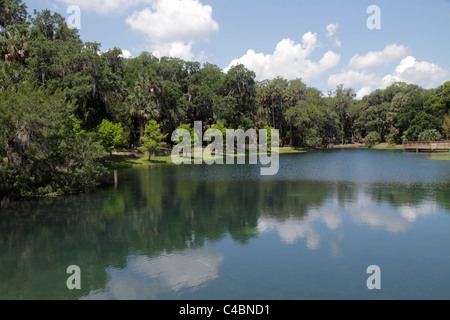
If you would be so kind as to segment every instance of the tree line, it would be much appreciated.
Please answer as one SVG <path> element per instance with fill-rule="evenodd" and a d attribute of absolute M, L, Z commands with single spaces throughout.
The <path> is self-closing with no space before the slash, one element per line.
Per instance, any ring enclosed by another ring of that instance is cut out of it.
<path fill-rule="evenodd" d="M 232 66 L 226 73 L 216 65 L 167 57 L 157 58 L 147 51 L 134 58 L 124 59 L 120 47 L 102 52 L 100 42 L 82 42 L 76 29 L 71 29 L 62 16 L 49 10 L 35 11 L 29 15 L 23 0 L 0 0 L 0 157 L 0 193 L 21 196 L 38 194 L 69 193 L 97 187 L 101 177 L 106 171 L 102 162 L 111 150 L 142 147 L 143 143 L 155 145 L 148 136 L 148 123 L 161 132 L 158 136 L 169 145 L 172 132 L 177 128 L 193 125 L 194 121 L 201 121 L 206 129 L 214 126 L 223 128 L 260 129 L 268 127 L 279 129 L 281 145 L 285 145 L 317 149 L 340 143 L 384 141 L 397 144 L 403 140 L 436 139 L 450 136 L 450 81 L 434 89 L 424 89 L 417 85 L 397 82 L 382 90 L 376 90 L 359 101 L 354 90 L 340 85 L 333 91 L 325 93 L 304 83 L 301 79 L 289 80 L 281 78 L 258 81 L 254 72 L 241 65 Z"/>

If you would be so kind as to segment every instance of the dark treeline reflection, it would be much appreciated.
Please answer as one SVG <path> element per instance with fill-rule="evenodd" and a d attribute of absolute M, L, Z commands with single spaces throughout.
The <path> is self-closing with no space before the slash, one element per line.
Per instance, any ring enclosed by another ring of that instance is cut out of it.
<path fill-rule="evenodd" d="M 203 165 L 189 168 L 170 166 L 136 168 L 119 171 L 117 185 L 93 193 L 54 199 L 45 199 L 22 202 L 3 202 L 0 213 L 0 299 L 73 299 L 88 295 L 90 291 L 102 289 L 107 281 L 107 268 L 125 269 L 129 255 L 144 255 L 149 258 L 190 248 L 201 248 L 207 243 L 216 242 L 228 236 L 238 243 L 245 244 L 258 234 L 258 221 L 263 218 L 281 222 L 291 219 L 301 221 L 307 218 L 310 210 L 318 210 L 328 201 L 336 201 L 340 207 L 361 197 L 372 203 L 384 203 L 394 208 L 417 207 L 424 203 L 432 202 L 450 210 L 450 201 L 447 193 L 450 188 L 450 183 L 433 185 L 409 184 L 366 184 L 305 180 L 279 181 L 267 179 L 250 179 L 243 181 L 210 175 Z M 69 291 L 66 286 L 66 268 L 71 265 L 79 265 L 82 271 L 82 290 Z M 216 170 L 229 170 L 225 167 Z"/>

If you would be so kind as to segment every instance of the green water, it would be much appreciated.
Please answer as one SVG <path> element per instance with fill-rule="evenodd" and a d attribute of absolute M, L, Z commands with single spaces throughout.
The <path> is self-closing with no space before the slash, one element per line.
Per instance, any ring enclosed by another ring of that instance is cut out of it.
<path fill-rule="evenodd" d="M 118 171 L 116 185 L 112 176 L 110 186 L 92 193 L 61 198 L 19 202 L 3 202 L 0 211 L 0 299 L 327 299 L 450 299 L 450 162 L 428 160 L 424 154 L 371 150 L 343 150 L 280 156 L 280 170 L 276 176 L 261 176 L 258 165 L 200 165 L 137 167 Z M 378 265 L 381 270 L 381 290 L 369 290 L 365 284 L 369 276 L 366 272 L 369 265 Z M 81 290 L 68 290 L 66 268 L 75 264 L 81 269 Z"/>

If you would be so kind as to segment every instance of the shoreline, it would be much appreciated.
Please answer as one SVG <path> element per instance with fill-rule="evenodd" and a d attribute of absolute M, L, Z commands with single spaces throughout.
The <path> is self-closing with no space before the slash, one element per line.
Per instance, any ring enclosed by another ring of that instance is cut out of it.
<path fill-rule="evenodd" d="M 127 168 L 135 166 L 148 165 L 146 166 L 161 165 L 173 165 L 169 149 L 164 149 L 163 155 L 159 155 L 154 159 L 148 161 L 148 153 L 140 153 L 136 150 L 132 151 L 118 152 L 113 152 L 112 154 L 106 162 L 105 165 L 109 170 L 114 170 Z M 278 154 L 286 154 L 305 153 L 309 151 L 304 148 L 288 147 L 280 147 Z M 243 156 L 240 154 L 236 154 L 233 156 Z"/>
<path fill-rule="evenodd" d="M 162 155 L 158 155 L 155 159 L 148 160 L 148 153 L 141 154 L 136 150 L 131 150 L 123 152 L 113 152 L 109 159 L 106 161 L 105 166 L 110 170 L 115 170 L 144 165 L 150 166 L 157 165 L 173 165 L 170 153 L 170 149 L 165 148 Z M 386 150 L 404 150 L 402 145 L 391 145 L 387 143 L 381 143 L 369 148 L 363 143 L 354 143 L 356 144 L 330 145 L 327 149 L 363 149 Z M 278 154 L 287 154 L 306 153 L 311 151 L 305 148 L 289 147 L 280 147 Z M 450 154 L 446 152 L 436 152 L 426 158 L 433 160 L 450 160 Z M 240 156 L 239 154 L 234 156 Z"/>

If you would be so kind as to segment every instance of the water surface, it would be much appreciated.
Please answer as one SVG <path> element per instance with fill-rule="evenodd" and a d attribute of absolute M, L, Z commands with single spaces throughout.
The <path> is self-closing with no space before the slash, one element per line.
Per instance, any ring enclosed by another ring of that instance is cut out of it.
<path fill-rule="evenodd" d="M 360 299 L 450 299 L 450 162 L 427 160 L 427 155 L 397 151 L 359 150 L 340 150 L 302 154 L 280 155 L 280 172 L 275 176 L 260 176 L 260 167 L 248 165 L 201 165 L 137 167 L 118 171 L 118 182 L 96 192 L 62 198 L 3 203 L 0 212 L 0 299 Z M 68 290 L 66 268 L 77 264 L 81 270 L 81 290 Z M 377 264 L 381 270 L 381 290 L 368 290 L 366 268 Z"/>

